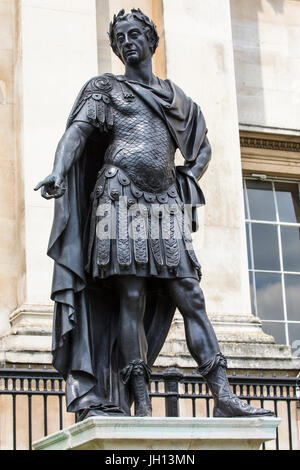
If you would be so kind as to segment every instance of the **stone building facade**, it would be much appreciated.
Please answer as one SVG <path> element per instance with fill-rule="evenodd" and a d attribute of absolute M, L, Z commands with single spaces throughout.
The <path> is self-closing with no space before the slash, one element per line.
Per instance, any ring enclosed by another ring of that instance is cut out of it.
<path fill-rule="evenodd" d="M 212 162 L 201 183 L 208 203 L 199 210 L 200 228 L 194 237 L 194 244 L 203 269 L 203 287 L 208 311 L 231 371 L 296 376 L 300 369 L 300 271 L 299 262 L 300 244 L 296 235 L 300 227 L 299 204 L 300 164 L 300 49 L 300 1 L 293 0 L 136 0 L 0 0 L 0 156 L 2 197 L 0 203 L 0 362 L 3 367 L 48 367 L 51 363 L 52 304 L 49 299 L 53 265 L 46 252 L 53 214 L 53 201 L 44 201 L 32 188 L 51 170 L 56 146 L 64 130 L 66 119 L 79 89 L 91 77 L 105 72 L 122 73 L 122 64 L 113 54 L 108 44 L 107 27 L 112 15 L 122 9 L 141 8 L 157 25 L 161 41 L 154 60 L 154 73 L 162 78 L 169 77 L 201 106 L 206 119 L 212 150 Z M 182 318 L 176 315 L 168 340 L 156 362 L 157 369 L 173 366 L 190 372 L 196 365 L 186 349 Z M 274 199 L 274 212 L 266 201 Z"/>

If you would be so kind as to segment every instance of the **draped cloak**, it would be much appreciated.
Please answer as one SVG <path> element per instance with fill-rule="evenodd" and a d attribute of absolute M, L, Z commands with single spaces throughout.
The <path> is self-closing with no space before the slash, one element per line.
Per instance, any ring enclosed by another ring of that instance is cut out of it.
<path fill-rule="evenodd" d="M 130 414 L 131 398 L 127 389 L 120 379 L 120 370 L 123 366 L 118 345 L 118 323 L 119 301 L 118 294 L 109 287 L 109 280 L 96 282 L 88 278 L 85 269 L 86 238 L 84 233 L 90 209 L 90 195 L 93 191 L 98 171 L 102 166 L 108 137 L 96 129 L 88 140 L 80 157 L 76 160 L 66 176 L 66 190 L 63 196 L 55 200 L 54 219 L 48 247 L 48 254 L 54 261 L 54 268 L 51 299 L 55 302 L 53 324 L 52 351 L 54 367 L 60 372 L 66 381 L 67 410 L 74 412 L 93 406 L 106 410 Z M 167 94 L 154 88 L 108 74 L 103 75 L 110 80 L 124 81 L 131 90 L 144 101 L 146 106 L 152 107 L 166 124 L 185 160 L 185 166 L 176 167 L 176 181 L 179 194 L 183 202 L 193 207 L 193 226 L 195 231 L 197 225 L 195 209 L 205 203 L 204 196 L 189 166 L 199 155 L 207 132 L 204 118 L 198 105 L 185 95 L 183 91 L 170 80 L 166 80 L 171 92 Z M 160 289 L 159 281 L 148 278 L 147 285 L 151 295 L 147 295 L 146 308 L 144 321 L 148 347 L 147 355 L 148 365 L 152 366 L 163 345 L 169 330 L 175 309 L 172 299 Z M 67 128 L 73 123 L 79 110 L 83 105 L 83 97 L 89 81 L 81 90 L 73 107 L 67 123 Z"/>

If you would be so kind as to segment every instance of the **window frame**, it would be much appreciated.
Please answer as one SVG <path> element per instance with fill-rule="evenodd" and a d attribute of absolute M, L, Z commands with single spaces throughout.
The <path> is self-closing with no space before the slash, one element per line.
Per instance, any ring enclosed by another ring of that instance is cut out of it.
<path fill-rule="evenodd" d="M 249 248 L 247 240 L 247 247 L 248 257 L 250 254 L 251 262 L 248 261 L 249 282 L 250 284 L 250 276 L 252 277 L 253 289 L 253 299 L 251 299 L 251 305 L 253 301 L 254 312 L 251 312 L 259 318 L 257 304 L 257 297 L 255 273 L 259 273 L 276 274 L 280 275 L 283 307 L 283 320 L 269 320 L 261 319 L 262 323 L 278 323 L 284 325 L 284 329 L 286 344 L 291 346 L 289 331 L 289 325 L 294 324 L 300 325 L 300 321 L 290 320 L 288 318 L 286 295 L 285 276 L 290 274 L 295 275 L 300 277 L 300 271 L 284 271 L 281 231 L 282 226 L 296 227 L 300 229 L 300 223 L 286 222 L 280 222 L 278 206 L 276 195 L 275 183 L 282 183 L 297 184 L 299 196 L 300 197 L 300 178 L 279 178 L 271 176 L 260 177 L 247 175 L 243 175 L 243 181 L 245 210 L 245 216 L 246 232 L 248 223 L 249 243 Z M 252 223 L 258 224 L 271 225 L 276 227 L 278 240 L 280 270 L 255 269 L 252 232 Z M 275 208 L 276 220 L 271 221 L 263 220 L 251 219 L 248 195 L 246 188 L 246 180 L 269 182 L 272 186 L 272 192 Z"/>

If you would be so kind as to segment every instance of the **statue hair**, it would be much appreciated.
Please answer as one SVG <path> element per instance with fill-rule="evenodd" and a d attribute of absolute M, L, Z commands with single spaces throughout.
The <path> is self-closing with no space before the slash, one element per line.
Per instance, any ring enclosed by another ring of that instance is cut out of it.
<path fill-rule="evenodd" d="M 110 24 L 108 33 L 110 41 L 110 44 L 114 53 L 123 61 L 119 53 L 115 36 L 115 30 L 116 26 L 119 22 L 128 20 L 129 19 L 133 19 L 139 21 L 142 25 L 143 30 L 147 38 L 151 45 L 150 48 L 153 56 L 158 45 L 159 39 L 156 28 L 155 24 L 139 9 L 131 9 L 131 13 L 125 14 L 125 10 L 123 9 L 116 15 L 114 15 L 113 20 Z"/>

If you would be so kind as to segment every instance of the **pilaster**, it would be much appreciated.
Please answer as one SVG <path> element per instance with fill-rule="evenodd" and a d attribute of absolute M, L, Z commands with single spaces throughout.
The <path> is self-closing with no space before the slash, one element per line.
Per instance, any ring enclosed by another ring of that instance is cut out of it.
<path fill-rule="evenodd" d="M 6 329 L 1 332 L 3 336 L 0 341 L 0 357 L 2 362 L 51 363 L 50 351 L 51 347 L 52 310 L 50 299 L 53 265 L 46 253 L 53 216 L 53 202 L 41 198 L 40 192 L 34 192 L 33 188 L 52 171 L 56 147 L 64 131 L 67 118 L 77 95 L 83 84 L 98 73 L 95 0 L 23 0 L 18 2 L 5 2 L 18 5 L 15 11 L 18 16 L 16 20 L 16 55 L 14 66 L 16 94 L 21 98 L 16 127 L 17 131 L 17 177 L 14 194 L 17 234 L 14 239 L 6 229 L 7 244 L 14 245 L 14 256 L 6 268 L 6 277 L 15 268 L 13 289 L 18 300 L 6 310 Z M 8 285 L 2 296 L 7 296 L 12 288 Z"/>

